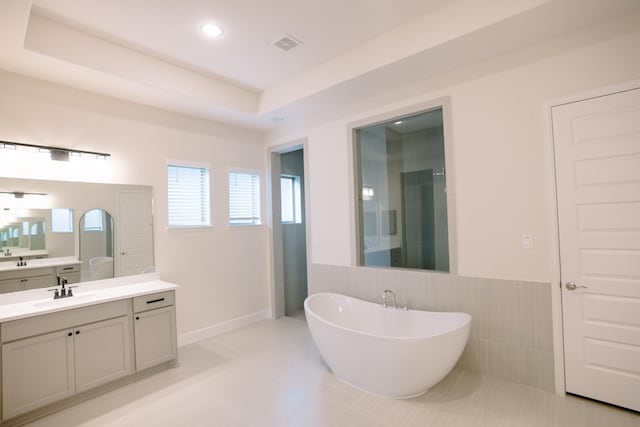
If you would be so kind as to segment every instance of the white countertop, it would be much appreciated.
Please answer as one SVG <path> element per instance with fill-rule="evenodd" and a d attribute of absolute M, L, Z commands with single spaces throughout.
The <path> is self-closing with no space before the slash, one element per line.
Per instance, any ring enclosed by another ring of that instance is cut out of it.
<path fill-rule="evenodd" d="M 54 267 L 64 265 L 70 265 L 81 264 L 82 262 L 73 257 L 55 257 L 51 258 L 31 259 L 26 260 L 27 264 L 26 266 L 17 266 L 17 260 L 7 261 L 0 261 L 0 272 L 4 271 L 25 270 L 39 268 Z"/>
<path fill-rule="evenodd" d="M 72 309 L 155 293 L 177 289 L 178 285 L 160 280 L 156 272 L 150 274 L 89 282 L 83 282 L 73 289 L 74 296 L 60 299 L 54 300 L 52 294 L 45 289 L 38 289 L 4 294 L 0 294 L 0 323 L 64 310 Z"/>

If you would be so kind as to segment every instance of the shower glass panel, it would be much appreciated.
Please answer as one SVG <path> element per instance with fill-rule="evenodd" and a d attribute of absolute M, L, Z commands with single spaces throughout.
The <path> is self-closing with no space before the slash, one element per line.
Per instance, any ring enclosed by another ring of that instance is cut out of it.
<path fill-rule="evenodd" d="M 355 143 L 357 166 L 358 225 L 359 265 L 398 267 L 443 271 L 450 270 L 446 185 L 445 151 L 442 108 L 432 110 L 355 129 Z"/>

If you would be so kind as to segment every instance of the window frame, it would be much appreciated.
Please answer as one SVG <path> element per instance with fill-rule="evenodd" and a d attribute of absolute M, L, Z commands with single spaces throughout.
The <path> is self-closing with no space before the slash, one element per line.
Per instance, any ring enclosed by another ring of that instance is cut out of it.
<path fill-rule="evenodd" d="M 74 233 L 74 219 L 73 221 L 74 214 L 72 208 L 52 208 L 50 213 L 51 217 L 51 233 Z M 56 211 L 65 211 L 69 213 L 67 218 L 68 222 L 68 228 L 64 230 L 57 229 L 54 225 L 55 222 L 53 217 L 58 215 L 53 212 Z"/>
<path fill-rule="evenodd" d="M 100 208 L 94 208 L 89 210 L 82 215 L 81 220 L 83 219 L 84 225 L 80 231 L 83 232 L 93 233 L 94 232 L 105 232 L 105 219 L 104 210 Z M 96 220 L 95 226 L 87 227 L 87 219 Z M 94 214 L 97 218 L 91 218 Z"/>
<path fill-rule="evenodd" d="M 353 230 L 350 234 L 352 265 L 368 268 L 382 268 L 378 266 L 369 266 L 364 264 L 364 234 L 363 226 L 359 217 L 359 204 L 362 197 L 362 183 L 358 172 L 360 168 L 360 160 L 357 151 L 357 130 L 366 127 L 371 126 L 407 116 L 425 113 L 437 109 L 442 109 L 444 140 L 445 162 L 447 174 L 447 189 L 446 193 L 448 218 L 449 268 L 448 272 L 433 270 L 417 269 L 406 267 L 381 267 L 385 268 L 399 268 L 431 274 L 445 274 L 454 275 L 458 273 L 457 225 L 456 195 L 456 172 L 455 165 L 451 99 L 449 95 L 367 117 L 347 124 L 349 151 L 349 175 L 351 179 L 351 184 L 349 192 L 351 224 Z"/>
<path fill-rule="evenodd" d="M 188 231 L 209 230 L 213 228 L 212 186 L 212 176 L 213 172 L 210 163 L 206 162 L 198 162 L 172 159 L 168 159 L 166 163 L 166 181 L 167 187 L 166 191 L 167 199 L 167 225 L 166 230 L 171 232 L 178 231 Z M 171 224 L 169 214 L 171 209 L 170 207 L 169 180 L 170 166 L 181 168 L 203 169 L 207 171 L 206 187 L 206 207 L 208 219 L 207 223 L 191 224 Z"/>
<path fill-rule="evenodd" d="M 302 191 L 301 189 L 302 181 L 300 176 L 288 174 L 280 174 L 280 189 L 282 189 L 282 181 L 284 179 L 291 181 L 292 193 L 291 200 L 293 217 L 293 221 L 285 221 L 282 217 L 282 206 L 281 209 L 281 217 L 280 219 L 282 224 L 303 224 L 302 214 L 303 210 L 302 203 Z M 282 190 L 281 191 L 281 206 L 284 199 L 282 197 Z"/>

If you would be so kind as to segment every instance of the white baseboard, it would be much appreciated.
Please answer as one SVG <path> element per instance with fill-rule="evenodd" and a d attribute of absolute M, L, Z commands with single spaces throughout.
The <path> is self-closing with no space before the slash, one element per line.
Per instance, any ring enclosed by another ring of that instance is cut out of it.
<path fill-rule="evenodd" d="M 254 313 L 236 318 L 223 322 L 185 333 L 178 336 L 178 346 L 180 347 L 209 338 L 247 326 L 265 319 L 269 319 L 272 317 L 271 310 L 263 310 Z"/>

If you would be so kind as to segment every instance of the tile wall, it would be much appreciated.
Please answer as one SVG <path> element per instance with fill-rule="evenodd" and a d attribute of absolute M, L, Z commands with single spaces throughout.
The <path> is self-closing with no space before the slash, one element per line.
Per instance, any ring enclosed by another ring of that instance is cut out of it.
<path fill-rule="evenodd" d="M 321 292 L 335 292 L 370 301 L 380 302 L 383 291 L 389 288 L 396 293 L 400 305 L 407 304 L 409 308 L 437 311 L 461 311 L 469 313 L 473 318 L 469 342 L 457 366 L 472 371 L 550 391 L 554 391 L 554 366 L 550 283 L 476 278 L 401 269 L 358 267 L 311 264 L 308 269 L 309 294 Z"/>

